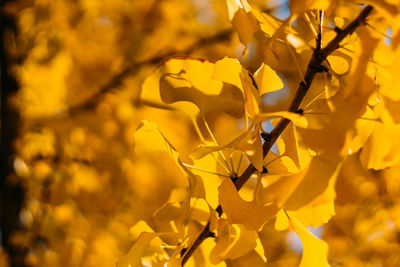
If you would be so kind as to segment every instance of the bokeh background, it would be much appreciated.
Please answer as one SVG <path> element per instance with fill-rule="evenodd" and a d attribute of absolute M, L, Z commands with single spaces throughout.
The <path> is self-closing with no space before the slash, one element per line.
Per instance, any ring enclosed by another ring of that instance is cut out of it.
<path fill-rule="evenodd" d="M 171 165 L 171 160 L 163 154 L 136 155 L 133 151 L 133 134 L 139 122 L 143 119 L 155 121 L 181 149 L 189 152 L 198 144 L 195 132 L 188 119 L 180 113 L 156 104 L 140 100 L 141 86 L 145 78 L 167 59 L 176 56 L 187 56 L 216 61 L 226 56 L 238 58 L 250 71 L 256 70 L 262 61 L 268 62 L 284 80 L 285 89 L 268 95 L 264 102 L 264 111 L 270 111 L 287 106 L 299 80 L 296 67 L 286 46 L 277 46 L 281 61 L 275 63 L 257 42 L 251 42 L 246 52 L 229 22 L 225 0 L 103 0 L 19 0 L 1 2 L 1 35 L 2 39 L 1 72 L 2 85 L 1 142 L 1 231 L 0 266 L 114 266 L 116 261 L 126 254 L 136 238 L 129 230 L 139 219 L 152 223 L 153 213 L 165 203 L 174 188 L 186 186 L 186 182 Z M 336 215 L 325 227 L 314 230 L 330 245 L 330 258 L 335 266 L 400 266 L 400 207 L 399 203 L 400 183 L 395 174 L 397 169 L 377 172 L 367 170 L 361 165 L 357 156 L 352 156 L 345 162 L 337 183 Z M 290 232 L 276 232 L 271 221 L 260 234 L 269 262 L 267 266 L 296 266 L 299 261 L 299 244 Z M 260 9 L 283 20 L 289 15 L 288 2 L 255 0 L 249 2 Z M 263 266 L 262 261 L 253 252 L 237 260 L 226 262 L 230 266 Z M 298 51 L 298 65 L 306 67 L 310 51 Z"/>

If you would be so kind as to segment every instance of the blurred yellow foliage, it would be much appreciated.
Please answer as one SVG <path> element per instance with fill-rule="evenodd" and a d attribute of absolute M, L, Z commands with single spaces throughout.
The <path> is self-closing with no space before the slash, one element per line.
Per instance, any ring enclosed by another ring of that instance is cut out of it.
<path fill-rule="evenodd" d="M 400 0 L 319 1 L 207 0 L 93 1 L 16 0 L 1 5 L 1 13 L 14 19 L 17 32 L 4 33 L 5 47 L 10 63 L 8 73 L 16 78 L 19 88 L 5 102 L 19 114 L 11 126 L 18 132 L 10 143 L 13 149 L 9 159 L 14 170 L 3 178 L 6 186 L 20 184 L 24 191 L 22 207 L 8 213 L 15 213 L 18 230 L 6 233 L 0 249 L 0 266 L 171 266 L 285 266 L 400 266 L 400 80 L 398 76 L 400 69 Z M 9 230 L 2 224 L 2 233 Z"/>

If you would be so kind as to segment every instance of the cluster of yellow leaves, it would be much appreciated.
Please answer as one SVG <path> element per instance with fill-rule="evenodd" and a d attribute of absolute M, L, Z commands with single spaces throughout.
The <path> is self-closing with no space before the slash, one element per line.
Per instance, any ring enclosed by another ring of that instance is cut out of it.
<path fill-rule="evenodd" d="M 360 12 L 359 1 L 289 1 L 290 17 L 283 21 L 243 0 L 209 1 L 203 6 L 195 1 L 153 1 L 147 2 L 97 1 L 35 1 L 32 6 L 22 3 L 7 6 L 6 11 L 19 14 L 21 46 L 10 54 L 27 53 L 26 59 L 17 71 L 21 87 L 14 100 L 25 124 L 15 144 L 17 155 L 14 161 L 15 172 L 27 189 L 26 202 L 20 216 L 26 231 L 13 235 L 13 242 L 29 251 L 24 262 L 32 266 L 96 266 L 100 265 L 135 266 L 181 266 L 183 256 L 207 224 L 215 239 L 205 239 L 186 266 L 263 266 L 267 260 L 271 266 L 328 266 L 338 260 L 352 267 L 366 263 L 396 266 L 400 261 L 396 256 L 387 258 L 387 251 L 394 253 L 400 251 L 395 235 L 400 230 L 399 215 L 400 123 L 400 84 L 397 77 L 400 59 L 399 1 L 362 1 L 378 9 L 355 33 L 348 36 L 323 64 L 328 71 L 317 75 L 301 104 L 299 113 L 288 112 L 287 107 L 304 75 L 306 66 L 315 46 L 316 35 L 322 27 L 322 47 L 326 46 L 337 34 L 332 25 L 342 28 Z M 205 48 L 202 52 L 170 59 L 153 69 L 134 64 L 133 76 L 117 82 L 119 91 L 105 94 L 96 104 L 96 110 L 68 115 L 68 107 L 82 103 L 96 93 L 126 66 L 170 50 L 181 51 L 197 40 L 227 26 L 228 22 L 221 13 L 226 11 L 242 45 L 233 39 L 226 47 Z M 280 136 L 272 150 L 264 157 L 262 136 L 277 124 L 281 117 L 292 121 Z M 295 231 L 303 245 L 301 259 L 287 248 L 284 237 L 288 231 Z M 234 183 L 251 163 L 257 171 L 239 193 Z M 309 232 L 309 226 L 327 228 L 323 241 Z M 383 38 L 390 28 L 393 36 L 389 45 Z M 280 93 L 285 100 L 268 101 Z M 241 59 L 243 45 L 247 54 Z M 220 205 L 222 215 L 214 211 Z M 371 207 L 380 213 L 368 212 Z"/>
<path fill-rule="evenodd" d="M 262 113 L 261 95 L 281 89 L 284 84 L 269 65 L 262 64 L 253 75 L 232 58 L 225 58 L 214 63 L 195 59 L 174 59 L 167 62 L 148 78 L 143 86 L 142 97 L 163 104 L 170 104 L 189 115 L 200 138 L 203 143 L 189 155 L 191 159 L 187 164 L 198 171 L 197 160 L 212 156 L 218 161 L 228 177 L 234 179 L 242 174 L 235 171 L 235 152 L 240 152 L 240 157 L 246 156 L 248 160 L 259 172 L 256 183 L 252 190 L 253 200 L 248 202 L 240 196 L 231 180 L 224 177 L 219 187 L 218 202 L 224 213 L 214 231 L 217 236 L 216 246 L 210 256 L 215 261 L 215 250 L 224 251 L 225 242 L 231 242 L 232 249 L 241 243 L 241 238 L 230 241 L 225 237 L 223 224 L 229 223 L 235 232 L 261 230 L 266 223 L 277 216 L 275 227 L 278 231 L 289 228 L 288 217 L 304 244 L 302 266 L 327 266 L 327 244 L 312 237 L 297 220 L 306 226 L 318 227 L 326 223 L 334 215 L 335 185 L 343 160 L 349 155 L 359 155 L 362 162 L 369 162 L 365 167 L 370 168 L 377 163 L 380 169 L 397 165 L 397 155 L 393 152 L 392 157 L 384 157 L 396 149 L 380 143 L 388 140 L 374 141 L 374 129 L 379 122 L 384 127 L 385 123 L 379 113 L 383 111 L 378 105 L 383 102 L 377 90 L 381 88 L 378 80 L 380 67 L 373 59 L 378 46 L 384 46 L 382 39 L 370 30 L 361 28 L 357 36 L 348 36 L 343 53 L 341 47 L 325 62 L 332 72 L 316 84 L 323 84 L 322 91 L 316 92 L 321 86 L 313 86 L 310 90 L 311 98 L 306 98 L 302 105 L 304 115 L 294 114 L 283 111 Z M 265 18 L 245 1 L 227 1 L 229 17 L 243 44 L 247 46 L 256 32 L 262 32 L 271 43 L 286 31 L 280 29 L 287 23 L 270 23 L 267 28 Z M 260 132 L 264 131 L 262 123 L 274 117 L 282 117 L 291 120 L 295 126 L 287 130 L 278 141 L 278 153 L 271 152 L 264 160 Z M 236 137 L 233 133 L 230 140 L 217 141 L 208 121 L 222 113 L 230 114 L 233 118 L 243 118 L 244 126 Z M 291 11 L 294 19 L 309 9 L 327 10 L 332 3 L 320 1 L 306 8 L 292 0 Z M 231 258 L 232 254 L 225 252 L 219 256 L 221 260 Z M 257 250 L 257 236 L 254 236 L 252 248 Z M 206 197 L 212 185 L 205 182 Z M 315 31 L 317 24 L 309 20 L 310 26 Z M 218 170 L 207 168 L 207 171 L 218 174 Z M 243 242 L 241 252 L 249 250 Z M 329 34 L 322 35 L 325 45 Z M 318 252 L 312 257 L 312 247 Z M 293 30 L 289 24 L 288 35 Z M 379 164 L 383 159 L 388 165 Z M 266 167 L 268 174 L 261 174 Z M 382 152 L 371 151 L 372 147 Z M 384 132 L 390 134 L 391 129 Z M 395 132 L 396 126 L 391 127 Z"/>

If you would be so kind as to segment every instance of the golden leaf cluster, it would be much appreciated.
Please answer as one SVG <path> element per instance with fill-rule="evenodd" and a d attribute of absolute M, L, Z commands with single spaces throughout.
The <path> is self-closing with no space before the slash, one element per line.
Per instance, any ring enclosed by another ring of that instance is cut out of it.
<path fill-rule="evenodd" d="M 5 4 L 1 12 L 15 18 L 18 34 L 6 34 L 7 53 L 15 62 L 8 71 L 17 78 L 19 90 L 9 98 L 9 104 L 19 113 L 18 134 L 14 139 L 13 172 L 7 179 L 23 186 L 25 194 L 18 220 L 22 227 L 7 235 L 4 247 L 0 252 L 0 266 L 160 266 L 293 266 L 308 267 L 331 266 L 400 266 L 400 49 L 400 0 L 345 1 L 325 0 L 312 1 L 210 0 L 92 1 L 19 0 Z M 13 246 L 24 253 L 6 255 Z"/>

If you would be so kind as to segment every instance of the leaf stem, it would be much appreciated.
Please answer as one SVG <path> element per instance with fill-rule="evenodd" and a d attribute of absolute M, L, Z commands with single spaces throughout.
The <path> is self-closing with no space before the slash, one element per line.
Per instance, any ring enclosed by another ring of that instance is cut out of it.
<path fill-rule="evenodd" d="M 327 46 L 323 48 L 319 47 L 322 42 L 321 37 L 319 33 L 316 40 L 317 46 L 309 62 L 303 81 L 301 81 L 289 109 L 290 112 L 298 112 L 299 107 L 309 88 L 316 74 L 320 72 L 322 64 L 327 57 L 329 55 L 334 51 L 339 48 L 341 41 L 347 36 L 353 33 L 357 28 L 365 23 L 367 17 L 373 10 L 373 6 L 366 6 L 361 12 L 358 17 L 354 20 L 344 29 L 336 29 L 337 34 L 335 38 L 329 42 Z M 263 158 L 267 155 L 273 145 L 290 122 L 287 118 L 282 118 L 271 132 L 267 136 L 263 145 Z M 198 237 L 191 245 L 187 251 L 183 254 L 182 265 L 183 266 L 194 252 L 206 238 L 214 236 L 214 235 L 210 230 L 210 222 L 208 222 Z M 239 178 L 234 181 L 235 186 L 238 192 L 249 179 L 256 169 L 251 163 Z M 216 210 L 220 216 L 222 213 L 222 209 L 219 205 Z"/>

